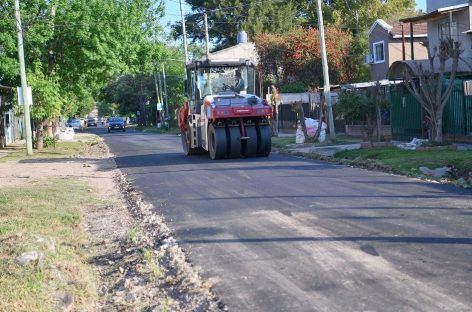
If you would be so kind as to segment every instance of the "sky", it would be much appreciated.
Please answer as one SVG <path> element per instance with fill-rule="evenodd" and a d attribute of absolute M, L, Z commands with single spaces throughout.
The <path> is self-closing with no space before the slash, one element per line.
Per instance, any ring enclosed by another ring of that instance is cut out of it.
<path fill-rule="evenodd" d="M 161 21 L 161 25 L 165 25 L 169 22 L 173 23 L 181 20 L 180 13 L 179 0 L 166 0 L 165 3 L 165 15 Z M 182 0 L 182 2 L 184 9 L 184 14 L 191 12 L 190 7 L 185 1 L 186 0 Z"/>
<path fill-rule="evenodd" d="M 416 0 L 416 7 L 418 11 L 420 9 L 424 12 L 426 12 L 426 0 Z"/>
<path fill-rule="evenodd" d="M 179 0 L 166 0 L 165 3 L 165 15 L 161 22 L 162 25 L 166 25 L 169 22 L 173 23 L 180 20 Z M 420 9 L 424 11 L 422 12 L 426 12 L 426 0 L 416 0 L 416 9 L 418 10 Z M 182 1 L 184 8 L 184 14 L 190 12 L 190 6 L 186 4 L 185 0 L 182 0 Z"/>

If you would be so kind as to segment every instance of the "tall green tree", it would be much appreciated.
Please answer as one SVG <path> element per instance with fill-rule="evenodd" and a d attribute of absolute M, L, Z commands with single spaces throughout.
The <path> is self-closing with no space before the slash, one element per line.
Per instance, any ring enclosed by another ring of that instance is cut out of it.
<path fill-rule="evenodd" d="M 33 117 L 38 125 L 58 116 L 58 112 L 66 116 L 85 115 L 90 112 L 94 105 L 95 99 L 103 86 L 123 73 L 145 71 L 152 67 L 149 61 L 153 57 L 155 49 L 155 38 L 161 30 L 157 22 L 162 16 L 163 8 L 161 0 L 127 0 L 123 1 L 107 0 L 22 0 L 21 9 L 23 23 L 27 73 L 33 87 L 33 94 L 39 105 L 33 111 Z M 18 85 L 19 81 L 13 0 L 5 0 L 0 3 L 0 40 L 2 47 L 0 54 L 0 82 L 9 85 Z"/>
<path fill-rule="evenodd" d="M 302 1 L 247 0 L 185 0 L 191 6 L 192 12 L 186 15 L 186 25 L 188 37 L 194 41 L 202 41 L 205 39 L 204 18 L 204 13 L 208 13 L 209 29 L 209 35 L 214 44 L 219 48 L 230 46 L 236 43 L 237 33 L 241 30 L 245 30 L 249 35 L 252 38 L 261 33 L 280 33 L 292 30 L 304 21 L 305 16 L 300 10 Z M 176 37 L 180 37 L 182 35 L 180 22 L 173 24 Z"/>

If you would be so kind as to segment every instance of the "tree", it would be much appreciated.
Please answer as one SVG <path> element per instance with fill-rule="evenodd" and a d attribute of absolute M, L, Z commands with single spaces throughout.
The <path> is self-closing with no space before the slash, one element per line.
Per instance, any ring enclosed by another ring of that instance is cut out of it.
<path fill-rule="evenodd" d="M 425 66 L 421 63 L 417 63 L 413 66 L 418 70 L 416 75 L 407 70 L 404 71 L 405 85 L 409 91 L 418 101 L 425 112 L 430 136 L 430 139 L 435 142 L 443 142 L 443 136 L 442 121 L 444 109 L 454 88 L 454 82 L 456 75 L 460 56 L 463 51 L 458 43 L 449 38 L 445 40 L 441 40 L 439 46 L 439 50 L 435 47 L 432 52 L 428 47 L 428 56 L 429 66 Z M 450 73 L 446 72 L 446 62 L 451 62 Z M 445 83 L 445 76 L 448 74 L 449 81 Z M 439 63 L 439 68 L 437 63 L 437 59 Z"/>
<path fill-rule="evenodd" d="M 62 99 L 59 93 L 59 84 L 56 77 L 45 77 L 40 73 L 29 76 L 29 83 L 34 90 L 33 101 L 34 104 L 31 108 L 31 118 L 34 122 L 36 131 L 36 149 L 42 149 L 43 147 L 44 132 L 50 125 L 50 120 L 54 119 L 60 116 L 62 103 Z"/>
<path fill-rule="evenodd" d="M 229 0 L 185 0 L 191 7 L 192 13 L 186 15 L 186 26 L 188 37 L 194 41 L 203 41 L 205 37 L 203 14 L 207 12 L 209 23 L 209 35 L 212 41 L 216 45 L 217 49 L 235 45 L 238 31 L 245 30 L 251 38 L 263 33 L 282 33 L 291 30 L 300 25 L 305 19 L 304 15 L 301 9 L 306 6 L 305 1 L 288 1 L 284 2 L 280 1 L 260 0 L 242 0 L 237 1 Z M 179 22 L 172 26 L 174 30 L 176 39 L 181 36 L 181 23 Z"/>
<path fill-rule="evenodd" d="M 374 136 L 374 131 L 378 124 L 378 119 L 379 111 L 385 110 L 388 106 L 388 102 L 383 97 L 379 95 L 379 84 L 370 88 L 367 92 L 359 90 L 345 92 L 341 96 L 336 106 L 337 108 L 337 112 L 342 113 L 347 121 L 353 122 L 362 125 L 368 140 L 372 143 Z"/>
<path fill-rule="evenodd" d="M 341 0 L 339 1 L 325 1 L 323 8 L 326 24 L 336 26 L 345 30 L 350 30 L 355 33 L 367 31 L 377 19 L 383 19 L 389 22 L 395 22 L 402 18 L 415 15 L 415 0 L 390 0 L 386 1 L 376 0 Z"/>
<path fill-rule="evenodd" d="M 319 38 L 319 30 L 312 28 L 307 29 L 299 28 L 295 30 L 284 34 L 263 34 L 256 37 L 255 42 L 256 47 L 260 60 L 259 65 L 263 75 L 273 83 L 281 85 L 295 81 L 302 82 L 308 88 L 313 88 L 323 84 Z M 331 27 L 326 27 L 325 31 L 326 37 L 326 44 L 329 57 L 328 61 L 332 83 L 338 83 L 352 81 L 355 74 L 356 59 L 351 57 L 350 50 L 353 40 L 351 33 Z"/>
<path fill-rule="evenodd" d="M 157 45 L 155 39 L 161 30 L 156 21 L 163 15 L 163 4 L 157 0 L 129 0 L 125 1 L 103 0 L 55 0 L 51 1 L 37 0 L 23 0 L 21 6 L 24 29 L 27 73 L 30 78 L 35 100 L 38 105 L 32 112 L 35 123 L 40 129 L 36 131 L 37 136 L 42 136 L 42 127 L 47 120 L 56 117 L 61 113 L 67 117 L 79 115 L 84 116 L 92 110 L 97 96 L 104 85 L 125 72 L 149 71 L 152 66 L 152 60 Z M 5 0 L 0 5 L 0 16 L 5 17 L 0 20 L 0 41 L 3 47 L 0 57 L 0 82 L 9 85 L 18 85 L 19 81 L 13 8 L 13 0 Z M 37 137 L 38 148 L 42 141 Z"/>

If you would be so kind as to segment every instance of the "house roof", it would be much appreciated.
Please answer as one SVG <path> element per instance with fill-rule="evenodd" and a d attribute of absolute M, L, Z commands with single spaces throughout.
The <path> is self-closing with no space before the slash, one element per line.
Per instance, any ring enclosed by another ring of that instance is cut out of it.
<path fill-rule="evenodd" d="M 217 51 L 210 53 L 209 59 L 213 60 L 224 59 L 249 59 L 257 65 L 258 61 L 258 55 L 254 43 L 247 42 L 245 43 L 240 43 L 234 46 Z"/>
<path fill-rule="evenodd" d="M 382 19 L 377 19 L 373 24 L 369 30 L 368 33 L 369 37 L 370 35 L 377 25 L 378 25 L 383 28 L 387 31 L 391 31 L 389 30 L 393 27 L 390 25 Z"/>
<path fill-rule="evenodd" d="M 402 23 L 401 23 L 396 23 L 392 25 L 392 30 L 391 28 L 390 32 L 394 38 L 401 38 L 402 36 L 402 24 L 404 25 L 404 33 L 405 37 L 410 37 L 410 29 L 409 25 L 406 25 Z M 423 22 L 419 23 L 413 24 L 413 37 L 427 37 L 427 24 L 426 22 Z"/>
<path fill-rule="evenodd" d="M 430 60 L 408 60 L 406 61 L 399 61 L 393 62 L 388 71 L 387 76 L 389 80 L 405 79 L 407 76 L 416 77 L 419 75 L 420 69 L 422 67 L 426 69 L 430 68 Z M 466 58 L 461 58 L 458 64 L 457 73 L 470 73 L 472 70 L 472 57 Z M 434 68 L 435 73 L 439 73 L 440 64 L 439 63 L 439 59 L 435 57 Z M 446 73 L 451 71 L 452 61 L 448 60 L 445 64 L 445 71 Z"/>
<path fill-rule="evenodd" d="M 379 26 L 386 30 L 393 38 L 402 38 L 402 23 L 396 23 L 392 25 L 388 24 L 388 23 L 381 19 L 377 19 L 371 27 L 368 33 L 370 37 L 371 32 L 375 29 L 375 27 Z M 423 23 L 414 24 L 413 31 L 413 37 L 427 37 L 427 22 L 421 22 Z M 404 27 L 404 34 L 405 38 L 410 38 L 410 27 Z"/>
<path fill-rule="evenodd" d="M 377 85 L 378 84 L 381 86 L 385 86 L 392 85 L 400 83 L 401 82 L 396 81 L 392 81 L 385 79 L 383 80 L 366 82 L 358 83 L 347 84 L 343 84 L 341 85 L 341 89 L 346 90 L 358 89 L 369 88 Z"/>
<path fill-rule="evenodd" d="M 469 3 L 465 3 L 463 4 L 457 5 L 440 8 L 436 10 L 423 15 L 412 17 L 402 19 L 399 21 L 406 23 L 415 23 L 424 22 L 430 20 L 441 18 L 445 15 L 450 13 L 467 9 L 469 7 Z"/>

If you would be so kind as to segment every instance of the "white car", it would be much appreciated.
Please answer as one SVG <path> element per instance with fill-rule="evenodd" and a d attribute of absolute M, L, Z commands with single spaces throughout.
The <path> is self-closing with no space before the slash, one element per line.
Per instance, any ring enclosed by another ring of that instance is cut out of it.
<path fill-rule="evenodd" d="M 81 120 L 80 119 L 72 118 L 74 119 L 69 119 L 67 123 L 68 126 L 73 128 L 75 130 L 83 130 L 85 127 Z"/>

